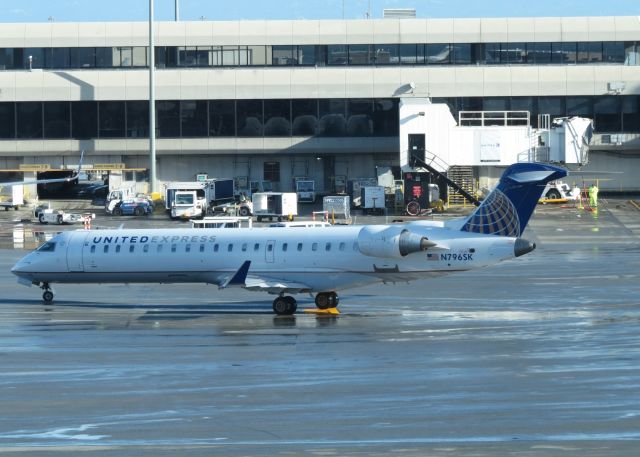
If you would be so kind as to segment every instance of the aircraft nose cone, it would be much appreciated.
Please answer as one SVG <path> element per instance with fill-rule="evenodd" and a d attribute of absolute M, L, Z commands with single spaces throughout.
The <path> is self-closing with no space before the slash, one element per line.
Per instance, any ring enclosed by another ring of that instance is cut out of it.
<path fill-rule="evenodd" d="M 517 238 L 514 245 L 514 252 L 515 258 L 526 254 L 534 250 L 536 247 L 535 243 L 521 238 Z"/>
<path fill-rule="evenodd" d="M 28 264 L 21 260 L 21 261 L 17 262 L 11 269 L 10 272 L 17 276 L 21 276 L 26 273 L 26 268 L 25 268 Z"/>

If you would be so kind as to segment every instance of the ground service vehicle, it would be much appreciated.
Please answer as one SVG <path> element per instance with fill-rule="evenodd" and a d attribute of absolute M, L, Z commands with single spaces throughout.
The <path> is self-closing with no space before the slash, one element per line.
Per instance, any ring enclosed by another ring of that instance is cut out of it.
<path fill-rule="evenodd" d="M 153 213 L 153 206 L 148 200 L 144 199 L 128 199 L 117 203 L 112 210 L 112 214 L 116 216 L 129 215 L 141 216 L 145 215 L 149 215 Z"/>
<path fill-rule="evenodd" d="M 316 198 L 315 185 L 315 181 L 311 179 L 307 178 L 295 178 L 295 186 L 297 197 L 298 202 L 303 203 L 315 203 Z"/>
<path fill-rule="evenodd" d="M 49 205 L 45 206 L 41 205 L 34 210 L 34 217 L 42 224 L 55 224 L 59 225 L 66 224 L 71 224 L 85 220 L 84 219 L 83 215 L 75 213 L 68 213 L 62 210 L 52 209 Z"/>
<path fill-rule="evenodd" d="M 281 222 L 284 219 L 291 220 L 298 215 L 297 202 L 297 197 L 296 193 L 290 192 L 265 192 L 263 193 L 257 193 L 253 194 L 253 200 L 254 214 L 259 222 L 265 219 L 273 220 L 274 218 Z"/>
<path fill-rule="evenodd" d="M 381 186 L 366 186 L 361 188 L 361 206 L 363 214 L 384 214 L 385 210 L 385 188 Z"/>
<path fill-rule="evenodd" d="M 4 207 L 4 210 L 7 211 L 11 208 L 18 210 L 19 206 L 24 204 L 24 198 L 23 194 L 24 190 L 23 185 L 13 185 L 5 187 L 0 182 L 0 190 L 2 194 L 0 196 L 0 207 Z"/>
<path fill-rule="evenodd" d="M 165 206 L 171 218 L 181 218 L 185 219 L 203 217 L 214 207 L 227 203 L 231 203 L 235 200 L 234 189 L 234 179 L 206 179 L 206 180 L 191 182 L 173 182 L 166 185 L 165 194 Z"/>
<path fill-rule="evenodd" d="M 542 194 L 544 198 L 552 200 L 565 199 L 571 201 L 576 201 L 580 199 L 580 188 L 576 187 L 572 188 L 566 183 L 557 179 L 556 181 L 552 181 L 547 184 Z"/>

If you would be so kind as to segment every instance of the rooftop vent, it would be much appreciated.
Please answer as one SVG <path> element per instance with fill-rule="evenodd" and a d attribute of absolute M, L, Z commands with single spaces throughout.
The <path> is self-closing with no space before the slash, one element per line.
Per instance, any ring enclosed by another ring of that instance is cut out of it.
<path fill-rule="evenodd" d="M 398 8 L 396 9 L 383 9 L 383 18 L 391 18 L 395 19 L 410 18 L 416 18 L 416 10 L 411 8 Z"/>

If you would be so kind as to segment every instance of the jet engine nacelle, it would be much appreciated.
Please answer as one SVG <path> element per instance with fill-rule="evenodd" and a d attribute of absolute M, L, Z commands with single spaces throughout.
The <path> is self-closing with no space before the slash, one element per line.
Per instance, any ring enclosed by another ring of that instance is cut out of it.
<path fill-rule="evenodd" d="M 390 258 L 401 258 L 413 253 L 423 251 L 436 244 L 424 237 L 411 232 L 405 228 L 398 226 L 366 226 L 359 232 L 357 240 L 359 251 L 363 254 L 368 256 Z"/>

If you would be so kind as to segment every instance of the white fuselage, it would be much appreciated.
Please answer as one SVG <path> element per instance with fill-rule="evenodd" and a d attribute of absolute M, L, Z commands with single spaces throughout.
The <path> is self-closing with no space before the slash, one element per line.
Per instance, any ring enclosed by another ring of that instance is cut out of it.
<path fill-rule="evenodd" d="M 213 229 L 191 229 L 80 230 L 60 233 L 48 243 L 55 243 L 46 250 L 39 249 L 22 258 L 12 270 L 23 282 L 44 283 L 173 283 L 184 282 L 220 284 L 240 268 L 243 263 L 250 261 L 249 276 L 268 282 L 281 281 L 281 291 L 334 291 L 375 282 L 407 281 L 455 271 L 467 270 L 490 265 L 514 256 L 514 238 L 469 233 L 415 223 L 403 225 L 377 226 L 288 227 Z M 432 243 L 427 249 L 403 255 L 397 253 L 391 235 L 401 230 L 408 231 Z"/>

